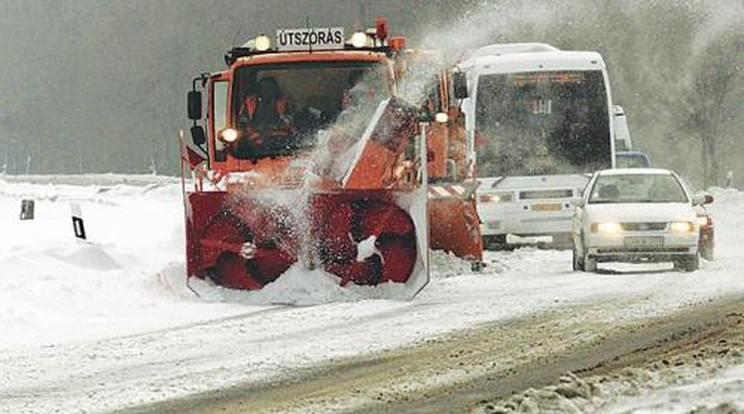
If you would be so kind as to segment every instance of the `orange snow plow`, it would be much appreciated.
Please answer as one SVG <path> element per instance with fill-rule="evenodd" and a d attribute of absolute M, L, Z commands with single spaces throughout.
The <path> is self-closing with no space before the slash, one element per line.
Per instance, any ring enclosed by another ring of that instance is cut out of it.
<path fill-rule="evenodd" d="M 428 213 L 430 226 L 430 248 L 437 250 L 444 250 L 471 261 L 473 269 L 477 270 L 483 268 L 483 249 L 480 228 L 480 219 L 477 213 L 475 191 L 478 185 L 475 177 L 474 154 L 468 153 L 464 114 L 460 110 L 452 93 L 452 79 L 451 64 L 447 64 L 441 53 L 433 51 L 408 50 L 400 60 L 402 67 L 397 70 L 410 77 L 434 79 L 425 90 L 424 103 L 427 112 L 439 118 L 428 130 L 427 136 L 429 189 Z"/>
<path fill-rule="evenodd" d="M 342 28 L 284 29 L 277 31 L 276 43 L 262 35 L 226 54 L 227 70 L 197 77 L 188 98 L 192 143 L 181 140 L 186 222 L 187 276 L 208 279 L 219 285 L 232 288 L 258 290 L 281 277 L 289 268 L 320 269 L 335 276 L 341 286 L 395 283 L 411 298 L 428 283 L 428 187 L 426 138 L 429 124 L 420 107 L 408 104 L 397 95 L 397 80 L 394 68 L 404 42 L 401 38 L 388 38 L 385 21 L 378 21 L 375 29 L 357 33 L 347 40 Z M 206 121 L 202 127 L 202 92 L 199 85 L 207 91 Z M 186 191 L 186 178 L 193 178 L 194 188 Z"/>

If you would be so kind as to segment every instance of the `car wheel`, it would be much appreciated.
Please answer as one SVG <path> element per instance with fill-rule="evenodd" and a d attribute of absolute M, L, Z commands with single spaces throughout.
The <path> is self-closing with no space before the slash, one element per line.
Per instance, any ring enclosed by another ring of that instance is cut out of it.
<path fill-rule="evenodd" d="M 576 271 L 585 271 L 584 262 L 584 261 L 583 257 L 579 254 L 576 246 L 573 246 L 573 270 Z"/>
<path fill-rule="evenodd" d="M 713 248 L 704 248 L 700 250 L 701 257 L 706 260 L 711 262 L 714 258 L 714 252 Z"/>
<path fill-rule="evenodd" d="M 699 269 L 700 261 L 700 257 L 698 254 L 694 254 L 681 259 L 676 260 L 674 263 L 674 267 L 676 270 L 680 270 L 688 272 L 691 272 Z"/>

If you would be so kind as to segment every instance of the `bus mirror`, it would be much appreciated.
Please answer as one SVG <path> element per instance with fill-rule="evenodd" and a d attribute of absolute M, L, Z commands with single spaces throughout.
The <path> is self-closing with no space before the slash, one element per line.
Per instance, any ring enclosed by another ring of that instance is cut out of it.
<path fill-rule="evenodd" d="M 197 120 L 201 119 L 202 115 L 202 101 L 201 92 L 197 90 L 188 91 L 187 100 L 188 118 L 192 120 Z M 193 134 L 193 127 L 192 132 Z"/>
<path fill-rule="evenodd" d="M 203 145 L 206 141 L 205 132 L 203 128 L 203 127 L 197 125 L 193 125 L 190 130 L 192 138 L 192 142 L 193 141 L 195 145 L 199 146 Z"/>
<path fill-rule="evenodd" d="M 464 99 L 468 97 L 468 93 L 466 73 L 458 71 L 453 73 L 452 81 L 453 83 L 454 95 L 456 99 Z"/>

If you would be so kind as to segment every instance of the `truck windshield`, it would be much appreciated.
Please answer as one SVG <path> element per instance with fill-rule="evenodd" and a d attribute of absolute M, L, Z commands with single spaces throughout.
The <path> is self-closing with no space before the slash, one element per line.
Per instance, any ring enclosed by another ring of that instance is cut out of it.
<path fill-rule="evenodd" d="M 240 131 L 240 137 L 232 151 L 234 156 L 241 158 L 259 158 L 269 156 L 289 155 L 312 148 L 316 141 L 317 132 L 333 124 L 341 112 L 358 104 L 375 103 L 389 96 L 387 80 L 383 65 L 375 62 L 306 62 L 271 65 L 245 66 L 237 69 L 235 73 L 233 96 L 233 112 L 234 127 Z"/>
<path fill-rule="evenodd" d="M 612 161 L 609 110 L 602 71 L 554 71 L 483 75 L 478 80 L 476 103 L 476 145 L 479 175 L 486 177 L 584 173 L 610 167 Z"/>
<path fill-rule="evenodd" d="M 687 196 L 680 182 L 675 176 L 668 174 L 614 174 L 610 175 L 600 175 L 595 181 L 588 202 L 597 204 L 602 203 L 681 203 L 688 202 Z"/>

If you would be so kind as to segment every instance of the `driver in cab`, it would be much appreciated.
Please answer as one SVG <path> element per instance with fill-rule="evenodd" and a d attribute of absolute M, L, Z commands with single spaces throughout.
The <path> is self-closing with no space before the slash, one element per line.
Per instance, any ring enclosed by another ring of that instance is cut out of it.
<path fill-rule="evenodd" d="M 272 77 L 264 77 L 258 83 L 255 92 L 246 95 L 238 114 L 238 126 L 244 132 L 243 137 L 238 143 L 236 150 L 239 154 L 251 154 L 256 155 L 267 152 L 266 147 L 274 147 L 282 141 L 286 141 L 294 131 L 291 118 L 287 113 L 287 96 L 281 90 L 276 80 Z"/>

